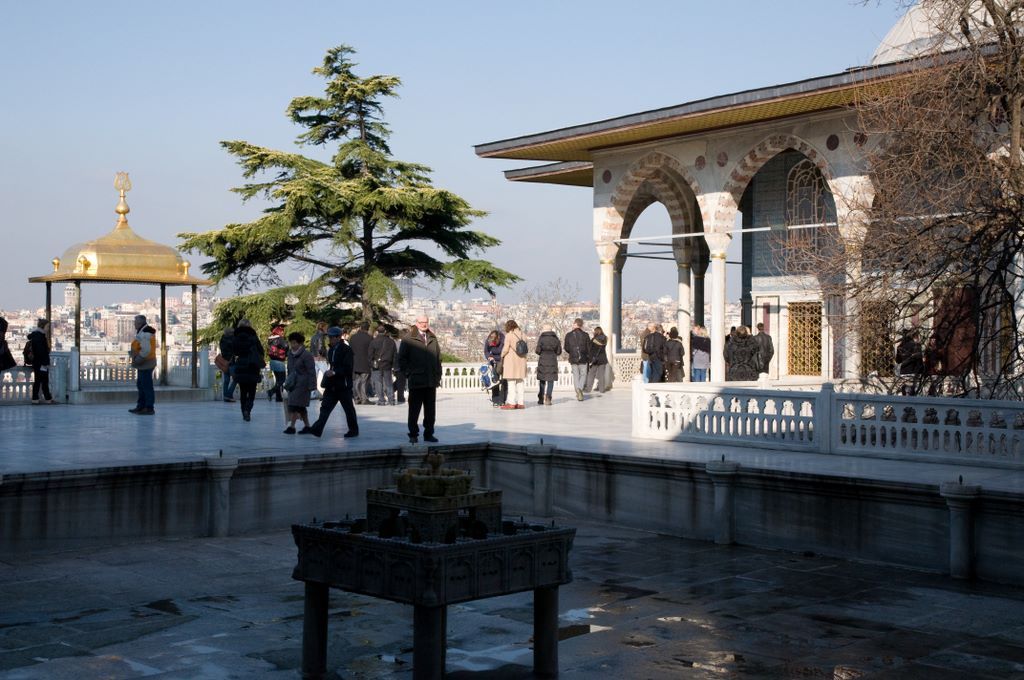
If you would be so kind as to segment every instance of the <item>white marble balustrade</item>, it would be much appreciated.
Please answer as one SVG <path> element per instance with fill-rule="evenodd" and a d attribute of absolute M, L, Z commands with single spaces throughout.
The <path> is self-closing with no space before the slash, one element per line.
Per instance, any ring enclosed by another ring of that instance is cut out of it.
<path fill-rule="evenodd" d="M 469 363 L 445 363 L 442 367 L 442 382 L 440 390 L 446 392 L 463 392 L 484 391 L 481 384 L 479 370 L 483 362 L 473 364 Z M 571 368 L 570 364 L 566 361 L 558 361 L 558 379 L 555 385 L 555 390 L 572 390 L 573 386 Z M 528 362 L 525 386 L 527 390 L 538 387 L 538 382 L 536 376 L 537 362 Z"/>
<path fill-rule="evenodd" d="M 31 399 L 31 390 L 33 379 L 31 367 L 18 366 L 0 374 L 0 404 L 6 404 L 29 403 Z M 70 356 L 65 352 L 51 352 L 51 362 L 49 380 L 51 394 L 56 401 L 64 402 L 68 388 L 68 383 L 67 379 Z"/>
<path fill-rule="evenodd" d="M 759 389 L 755 383 L 739 383 L 724 385 L 705 383 L 667 383 L 645 384 L 638 377 L 633 380 L 633 436 L 645 438 L 815 451 L 819 450 L 815 418 L 819 393 L 807 391 Z"/>
<path fill-rule="evenodd" d="M 857 394 L 836 394 L 834 398 L 832 444 L 833 452 L 859 455 L 895 451 L 929 457 L 950 456 L 967 461 L 1009 462 L 1024 463 L 1024 403 L 1007 401 Z"/>
<path fill-rule="evenodd" d="M 794 390 L 754 383 L 671 383 L 643 384 L 638 377 L 633 383 L 633 435 L 642 438 L 698 442 L 864 456 L 918 458 L 939 461 L 1014 467 L 1024 466 L 1024 402 L 837 392 L 831 383 L 824 383 L 815 391 L 803 385 Z"/>

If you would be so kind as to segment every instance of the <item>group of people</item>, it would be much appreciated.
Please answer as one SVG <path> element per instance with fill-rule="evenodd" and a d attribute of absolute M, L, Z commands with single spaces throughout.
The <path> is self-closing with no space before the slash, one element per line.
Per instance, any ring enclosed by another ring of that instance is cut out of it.
<path fill-rule="evenodd" d="M 224 400 L 232 403 L 235 385 L 239 388 L 242 418 L 250 422 L 258 385 L 268 359 L 275 381 L 267 393 L 269 398 L 284 402 L 287 418 L 286 434 L 321 436 L 333 410 L 340 404 L 345 415 L 347 426 L 345 439 L 359 436 L 356 404 L 386 405 L 406 402 L 404 395 L 408 389 L 408 430 L 410 443 L 418 443 L 420 414 L 423 413 L 423 440 L 434 443 L 436 389 L 441 385 L 441 349 L 426 316 L 420 316 L 413 327 L 402 331 L 397 341 L 388 334 L 385 326 L 378 326 L 371 337 L 370 323 L 363 322 L 351 333 L 340 327 L 319 323 L 307 349 L 305 336 L 297 331 L 284 336 L 284 328 L 279 326 L 271 330 L 266 350 L 248 319 L 242 319 L 235 327 L 225 330 L 219 344 L 220 352 L 215 361 L 224 375 Z M 312 394 L 322 392 L 318 419 L 310 424 L 308 410 Z M 296 426 L 300 418 L 304 426 L 297 431 Z M 371 393 L 376 396 L 376 403 L 370 400 Z M 393 371 L 397 373 L 398 381 L 393 380 Z"/>
<path fill-rule="evenodd" d="M 585 395 L 595 389 L 600 393 L 610 389 L 609 364 L 606 348 L 607 337 L 599 326 L 595 327 L 591 336 L 583 329 L 584 323 L 580 317 L 573 321 L 573 328 L 560 340 L 551 324 L 544 324 L 533 348 L 533 354 L 538 356 L 536 375 L 538 383 L 537 405 L 552 405 L 553 390 L 559 375 L 559 358 L 565 352 L 571 368 L 576 400 L 583 401 Z M 515 320 L 507 320 L 502 330 L 491 331 L 484 342 L 483 357 L 494 377 L 491 389 L 491 406 L 505 410 L 525 409 L 525 384 L 530 346 L 523 331 Z"/>
<path fill-rule="evenodd" d="M 24 365 L 31 368 L 33 378 L 31 398 L 31 403 L 34 405 L 58 403 L 52 398 L 49 383 L 50 355 L 50 347 L 47 335 L 49 325 L 46 319 L 38 319 L 36 326 L 28 335 L 26 342 L 22 351 Z M 5 318 L 0 317 L 0 372 L 14 368 L 18 363 L 11 349 L 6 336 L 9 325 Z"/>
<path fill-rule="evenodd" d="M 661 324 L 650 323 L 641 336 L 640 341 L 642 379 L 646 383 L 669 382 L 681 382 L 685 373 L 685 346 L 676 327 L 671 327 L 666 334 Z M 754 381 L 762 373 L 767 373 L 774 354 L 774 345 L 770 335 L 764 331 L 764 323 L 757 323 L 757 334 L 752 334 L 747 326 L 732 327 L 725 341 L 726 381 Z M 690 379 L 694 382 L 703 382 L 710 379 L 711 340 L 707 328 L 695 324 L 690 335 Z"/>

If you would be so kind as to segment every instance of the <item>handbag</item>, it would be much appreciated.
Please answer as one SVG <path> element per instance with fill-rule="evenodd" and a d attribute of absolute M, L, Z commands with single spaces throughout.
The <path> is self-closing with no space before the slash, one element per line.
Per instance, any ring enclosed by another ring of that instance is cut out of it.
<path fill-rule="evenodd" d="M 227 373 L 229 369 L 230 365 L 229 361 L 221 354 L 219 352 L 214 359 L 214 363 L 217 369 L 223 373 Z"/>

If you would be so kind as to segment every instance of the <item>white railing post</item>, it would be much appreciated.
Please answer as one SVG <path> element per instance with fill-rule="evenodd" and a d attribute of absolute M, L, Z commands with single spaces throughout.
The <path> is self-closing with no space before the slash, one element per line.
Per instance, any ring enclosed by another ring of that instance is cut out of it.
<path fill-rule="evenodd" d="M 834 386 L 829 382 L 825 382 L 821 386 L 814 408 L 814 434 L 819 453 L 831 453 L 833 438 L 833 413 L 836 405 Z"/>
<path fill-rule="evenodd" d="M 199 388 L 210 388 L 210 372 L 209 351 L 209 347 L 204 347 L 198 351 L 197 379 Z"/>
<path fill-rule="evenodd" d="M 648 401 L 644 384 L 640 376 L 636 375 L 631 381 L 631 385 L 632 397 L 631 401 L 633 410 L 632 419 L 632 436 L 637 437 L 645 437 L 649 436 L 649 417 L 647 411 Z"/>
<path fill-rule="evenodd" d="M 73 347 L 70 351 L 70 356 L 68 368 L 68 392 L 75 392 L 80 391 L 81 385 L 81 377 L 80 373 L 81 369 L 80 352 L 79 347 Z"/>

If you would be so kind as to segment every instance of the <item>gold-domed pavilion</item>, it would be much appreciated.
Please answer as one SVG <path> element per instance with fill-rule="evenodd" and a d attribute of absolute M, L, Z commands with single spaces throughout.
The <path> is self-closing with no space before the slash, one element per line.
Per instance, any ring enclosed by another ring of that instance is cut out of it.
<path fill-rule="evenodd" d="M 81 283 L 87 282 L 159 284 L 161 292 L 161 382 L 165 384 L 167 371 L 166 326 L 166 287 L 188 285 L 192 290 L 192 327 L 193 387 L 197 384 L 195 365 L 197 359 L 196 342 L 197 329 L 196 314 L 196 292 L 199 285 L 210 285 L 212 281 L 194 277 L 189 273 L 190 265 L 176 249 L 141 237 L 129 226 L 127 215 L 130 211 L 124 194 L 132 188 L 127 172 L 118 172 L 113 185 L 119 191 L 120 199 L 115 209 L 118 219 L 113 230 L 98 238 L 71 246 L 59 257 L 52 260 L 53 271 L 48 275 L 29 278 L 30 282 L 46 283 L 46 315 L 49 322 L 52 312 L 52 282 L 71 282 L 76 287 L 75 334 L 75 348 L 81 347 Z"/>

